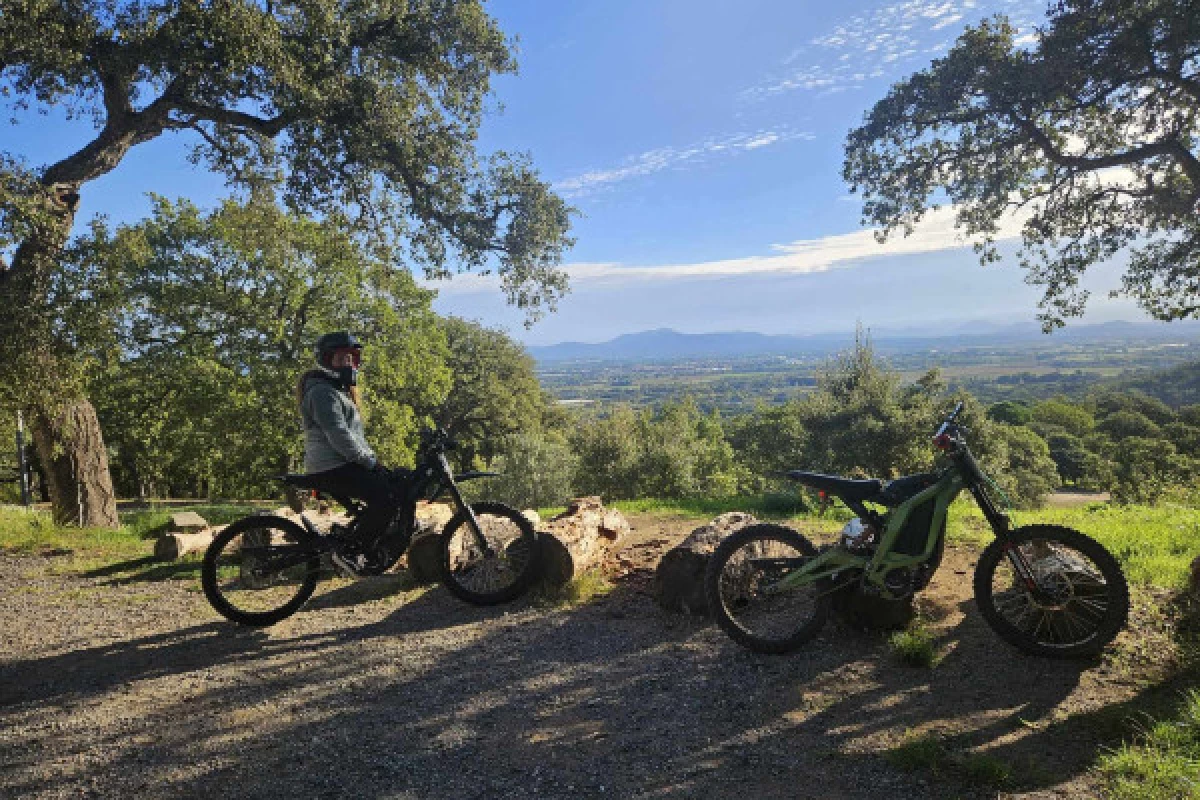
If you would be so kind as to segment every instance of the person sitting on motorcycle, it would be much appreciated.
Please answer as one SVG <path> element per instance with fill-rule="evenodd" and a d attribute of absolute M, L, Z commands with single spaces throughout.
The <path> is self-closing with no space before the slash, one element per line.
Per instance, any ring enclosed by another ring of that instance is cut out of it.
<path fill-rule="evenodd" d="M 317 368 L 305 372 L 298 381 L 297 392 L 305 438 L 305 474 L 319 478 L 320 491 L 332 496 L 363 500 L 366 506 L 357 519 L 353 530 L 356 540 L 364 544 L 384 532 L 395 510 L 392 483 L 387 469 L 382 466 L 364 436 L 361 397 L 357 386 L 362 346 L 361 342 L 349 333 L 343 331 L 322 335 L 314 346 Z"/>

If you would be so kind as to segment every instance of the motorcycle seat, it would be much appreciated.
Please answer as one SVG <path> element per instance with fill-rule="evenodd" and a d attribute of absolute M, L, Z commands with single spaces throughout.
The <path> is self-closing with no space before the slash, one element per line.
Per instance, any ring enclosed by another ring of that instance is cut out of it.
<path fill-rule="evenodd" d="M 883 486 L 883 482 L 876 479 L 859 480 L 797 470 L 787 472 L 787 477 L 811 487 L 839 497 L 849 501 L 860 501 L 867 500 L 879 493 Z"/>

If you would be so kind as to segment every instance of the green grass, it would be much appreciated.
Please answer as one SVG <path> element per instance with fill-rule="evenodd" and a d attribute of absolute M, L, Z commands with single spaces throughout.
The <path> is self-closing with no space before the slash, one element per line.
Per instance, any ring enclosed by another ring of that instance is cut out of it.
<path fill-rule="evenodd" d="M 83 528 L 56 525 L 47 511 L 0 508 L 0 551 L 58 556 L 49 569 L 52 573 L 70 573 L 106 579 L 114 583 L 199 578 L 200 555 L 192 555 L 175 562 L 160 562 L 152 556 L 153 538 L 166 529 L 171 514 L 181 510 L 195 511 L 213 525 L 225 524 L 251 512 L 252 506 L 222 505 L 191 505 L 184 508 L 145 510 L 121 513 L 119 529 Z"/>
<path fill-rule="evenodd" d="M 935 776 L 952 776 L 967 786 L 997 788 L 1007 785 L 1013 780 L 1013 769 L 1007 762 L 986 753 L 956 752 L 947 748 L 938 734 L 930 732 L 922 734 L 909 730 L 904 735 L 899 745 L 883 753 L 884 759 L 894 767 L 906 772 L 928 772 Z"/>
<path fill-rule="evenodd" d="M 1138 739 L 1102 756 L 1098 763 L 1098 770 L 1106 785 L 1106 796 L 1116 800 L 1162 800 L 1200 797 L 1200 691 L 1190 690 L 1185 694 L 1183 703 L 1176 718 L 1151 722 Z"/>
<path fill-rule="evenodd" d="M 894 656 L 904 664 L 917 667 L 933 668 L 940 662 L 941 656 L 936 645 L 933 632 L 918 619 L 908 629 L 894 633 L 889 638 L 889 647 Z"/>
<path fill-rule="evenodd" d="M 1155 506 L 1121 506 L 1098 503 L 1074 508 L 1054 508 L 1017 512 L 1013 517 L 1014 525 L 1051 524 L 1074 528 L 1095 539 L 1108 549 L 1120 562 L 1131 584 L 1179 589 L 1186 585 L 1191 560 L 1200 554 L 1200 508 L 1171 504 Z M 961 499 L 950 508 L 948 531 L 951 540 L 983 544 L 991 540 L 992 535 L 977 507 Z"/>
<path fill-rule="evenodd" d="M 907 772 L 925 770 L 936 774 L 944 768 L 949 754 L 942 742 L 940 737 L 933 733 L 919 734 L 909 729 L 904 735 L 900 744 L 884 753 L 884 757 L 892 766 Z"/>
<path fill-rule="evenodd" d="M 599 570 L 592 569 L 560 586 L 550 586 L 543 584 L 534 595 L 534 600 L 537 605 L 550 608 L 568 608 L 578 606 L 609 593 L 614 588 Z"/>

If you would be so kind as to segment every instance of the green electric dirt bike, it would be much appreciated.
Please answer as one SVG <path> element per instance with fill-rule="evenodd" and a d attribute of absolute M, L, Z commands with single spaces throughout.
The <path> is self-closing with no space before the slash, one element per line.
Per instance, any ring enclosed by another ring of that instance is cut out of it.
<path fill-rule="evenodd" d="M 250 626 L 269 626 L 300 610 L 316 589 L 326 558 L 348 570 L 355 577 L 383 574 L 405 553 L 417 529 L 416 504 L 421 499 L 431 500 L 446 492 L 456 512 L 445 525 L 438 540 L 442 583 L 458 598 L 480 606 L 513 601 L 531 587 L 540 566 L 540 548 L 533 524 L 517 510 L 495 502 L 466 503 L 455 482 L 498 474 L 478 471 L 454 474 L 445 454 L 457 445 L 443 430 L 423 431 L 415 470 L 393 470 L 388 473 L 393 489 L 392 519 L 385 531 L 368 536 L 357 531 L 357 520 L 364 510 L 363 504 L 325 489 L 321 473 L 284 475 L 278 478 L 288 486 L 327 495 L 347 508 L 349 523 L 322 530 L 302 512 L 300 524 L 273 514 L 252 515 L 232 523 L 216 536 L 204 555 L 201 576 L 203 591 L 214 609 L 231 621 Z"/>
<path fill-rule="evenodd" d="M 948 457 L 948 465 L 940 471 L 884 481 L 850 479 L 800 471 L 789 472 L 787 477 L 837 498 L 859 516 L 845 526 L 839 543 L 820 551 L 801 534 L 783 525 L 757 524 L 738 531 L 720 544 L 708 564 L 705 581 L 708 604 L 721 628 L 744 647 L 763 653 L 783 653 L 798 647 L 819 633 L 840 593 L 855 592 L 895 601 L 906 598 L 927 587 L 943 557 L 948 506 L 963 489 L 971 493 L 997 538 L 984 549 L 974 573 L 974 598 L 986 622 L 1004 639 L 1023 650 L 1040 656 L 1067 657 L 1095 654 L 1114 639 L 1127 622 L 1129 603 L 1127 582 L 1115 558 L 1097 542 L 1076 530 L 1052 525 L 1030 525 L 1012 529 L 1008 516 L 997 508 L 986 491 L 989 483 L 965 441 L 965 431 L 955 422 L 963 406 L 960 402 L 934 435 L 934 445 Z M 866 504 L 884 507 L 876 512 Z"/>

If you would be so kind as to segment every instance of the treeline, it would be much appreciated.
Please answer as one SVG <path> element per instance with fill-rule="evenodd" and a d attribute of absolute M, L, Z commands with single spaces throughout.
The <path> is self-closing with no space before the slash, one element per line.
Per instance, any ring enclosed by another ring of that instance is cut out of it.
<path fill-rule="evenodd" d="M 1120 502 L 1149 502 L 1190 491 L 1200 470 L 1200 406 L 1171 407 L 1142 393 L 1106 391 L 1077 401 L 1060 399 L 983 405 L 961 390 L 950 391 L 935 369 L 910 385 L 880 361 L 866 337 L 818 370 L 815 389 L 724 418 L 684 397 L 644 409 L 567 410 L 542 391 L 530 356 L 510 337 L 472 322 L 438 316 L 431 308 L 433 295 L 367 243 L 349 236 L 334 220 L 318 221 L 290 214 L 265 195 L 205 212 L 186 202 L 158 199 L 149 220 L 112 229 L 100 222 L 71 247 L 52 293 L 62 320 L 58 338 L 82 367 L 77 375 L 96 407 L 119 497 L 265 498 L 278 492 L 270 477 L 302 466 L 302 440 L 294 393 L 296 378 L 311 366 L 314 339 L 327 330 L 352 329 L 366 340 L 363 392 L 368 437 L 386 464 L 411 465 L 420 426 L 444 426 L 462 442 L 461 466 L 488 466 L 506 474 L 486 489 L 520 506 L 557 505 L 571 495 L 599 494 L 609 499 L 708 497 L 795 490 L 778 475 L 795 468 L 886 478 L 933 468 L 929 435 L 955 399 L 964 399 L 971 446 L 1009 499 L 1030 506 L 1060 485 L 1109 490 Z M 12 442 L 12 414 L 0 419 L 0 436 Z M 15 500 L 16 486 L 0 484 L 3 499 Z"/>
<path fill-rule="evenodd" d="M 762 405 L 749 414 L 727 417 L 704 412 L 689 398 L 638 411 L 622 405 L 599 417 L 576 414 L 570 427 L 510 439 L 495 465 L 508 474 L 493 487 L 511 502 L 527 505 L 552 505 L 571 493 L 593 493 L 617 500 L 644 497 L 705 497 L 793 490 L 779 473 L 799 468 L 853 476 L 886 478 L 932 469 L 936 462 L 929 436 L 957 398 L 967 402 L 963 418 L 973 451 L 1013 505 L 1037 506 L 1049 492 L 1064 485 L 1081 489 L 1110 491 L 1117 502 L 1153 503 L 1171 495 L 1188 500 L 1200 471 L 1200 405 L 1175 410 L 1143 393 L 1109 391 L 1078 401 L 1059 399 L 1027 404 L 1006 402 L 984 407 L 966 392 L 950 392 L 935 369 L 909 385 L 880 361 L 864 336 L 852 350 L 819 369 L 816 390 L 779 405 Z"/>

